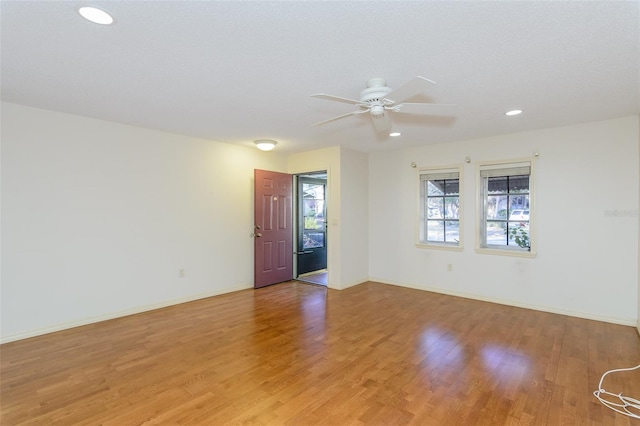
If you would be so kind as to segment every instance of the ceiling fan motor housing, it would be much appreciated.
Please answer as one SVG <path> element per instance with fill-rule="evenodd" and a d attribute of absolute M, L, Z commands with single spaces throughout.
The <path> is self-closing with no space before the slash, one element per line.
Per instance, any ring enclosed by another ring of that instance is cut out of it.
<path fill-rule="evenodd" d="M 384 97 L 393 90 L 390 87 L 386 86 L 386 80 L 382 78 L 373 78 L 367 81 L 367 88 L 361 91 L 360 96 L 360 101 L 366 105 L 370 109 L 370 113 L 375 117 L 384 115 Z"/>

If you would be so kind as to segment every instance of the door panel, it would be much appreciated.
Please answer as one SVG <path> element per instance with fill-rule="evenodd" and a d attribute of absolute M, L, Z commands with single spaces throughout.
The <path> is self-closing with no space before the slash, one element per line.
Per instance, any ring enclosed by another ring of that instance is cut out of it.
<path fill-rule="evenodd" d="M 254 174 L 254 275 L 254 287 L 257 288 L 293 279 L 293 236 L 292 199 L 293 195 L 292 184 L 292 175 L 255 169 Z"/>
<path fill-rule="evenodd" d="M 297 271 L 298 275 L 327 268 L 326 221 L 326 180 L 299 176 L 298 181 L 298 218 Z"/>

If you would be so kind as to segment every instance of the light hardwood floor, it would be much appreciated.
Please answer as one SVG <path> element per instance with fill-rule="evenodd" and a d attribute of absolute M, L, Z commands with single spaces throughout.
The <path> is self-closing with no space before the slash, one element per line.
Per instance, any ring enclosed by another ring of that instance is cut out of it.
<path fill-rule="evenodd" d="M 287 425 L 408 425 L 636 425 L 640 422 L 603 407 L 592 395 L 604 371 L 640 364 L 640 341 L 634 328 L 470 300 L 371 282 L 340 291 L 294 281 L 256 290 L 246 290 L 11 343 L 0 346 L 0 425 L 117 425 L 161 424 L 202 425 L 260 424 Z M 604 388 L 640 399 L 640 373 L 613 375 Z"/>

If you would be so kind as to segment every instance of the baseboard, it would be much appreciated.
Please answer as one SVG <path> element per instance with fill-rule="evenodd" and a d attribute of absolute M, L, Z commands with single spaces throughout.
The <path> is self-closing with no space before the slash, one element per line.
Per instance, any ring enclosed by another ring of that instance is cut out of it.
<path fill-rule="evenodd" d="M 253 288 L 253 285 L 241 286 L 226 288 L 204 293 L 154 304 L 142 306 L 122 311 L 115 312 L 104 315 L 84 319 L 76 321 L 69 322 L 48 327 L 0 337 L 0 344 L 12 342 L 55 332 L 100 322 L 154 310 L 189 302 L 242 290 Z"/>
<path fill-rule="evenodd" d="M 344 290 L 348 288 L 356 286 L 364 283 L 370 280 L 366 279 L 363 279 L 365 280 L 361 280 L 350 282 L 351 283 L 342 284 L 339 290 Z"/>
<path fill-rule="evenodd" d="M 582 312 L 560 309 L 552 307 L 523 303 L 510 300 L 493 298 L 469 293 L 453 291 L 436 287 L 424 286 L 397 282 L 371 277 L 370 281 L 397 286 L 443 294 L 470 299 L 534 310 L 551 313 L 586 319 L 599 321 L 621 325 L 637 327 L 637 320 L 603 316 Z"/>
<path fill-rule="evenodd" d="M 57 325 L 50 327 L 0 337 L 0 344 L 12 342 L 90 324 L 154 310 L 228 293 L 253 288 L 251 285 L 226 288 L 174 300 L 138 307 L 132 309 Z M 574 317 L 634 327 L 640 332 L 637 320 L 607 317 L 581 312 L 572 311 L 493 298 L 462 292 L 458 292 L 440 288 L 396 282 L 374 277 L 370 277 L 368 281 L 426 291 L 505 305 L 546 312 Z M 341 290 L 361 284 L 367 281 L 360 281 L 341 286 Z"/>

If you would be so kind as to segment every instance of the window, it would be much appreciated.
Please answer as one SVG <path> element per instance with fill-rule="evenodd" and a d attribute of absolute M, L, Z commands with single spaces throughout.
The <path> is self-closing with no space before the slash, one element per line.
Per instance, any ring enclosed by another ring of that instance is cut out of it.
<path fill-rule="evenodd" d="M 301 248 L 305 250 L 325 247 L 325 183 L 304 182 L 300 179 L 302 186 L 302 217 L 304 221 L 301 234 Z"/>
<path fill-rule="evenodd" d="M 530 161 L 524 162 L 480 165 L 480 189 L 481 211 L 479 249 L 493 249 L 513 252 L 532 253 L 532 238 L 531 234 L 532 212 L 531 208 L 532 196 L 531 186 L 532 180 L 532 166 Z"/>
<path fill-rule="evenodd" d="M 462 248 L 460 229 L 461 197 L 460 168 L 451 169 L 444 169 L 424 170 L 420 171 L 420 194 L 419 201 L 420 205 L 419 244 L 439 248 Z"/>

